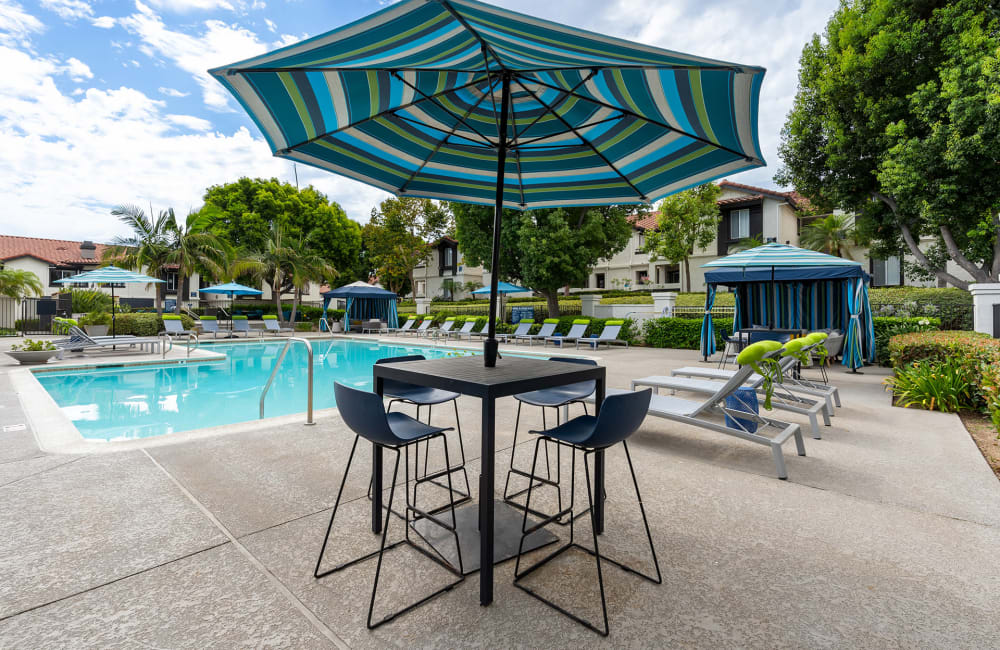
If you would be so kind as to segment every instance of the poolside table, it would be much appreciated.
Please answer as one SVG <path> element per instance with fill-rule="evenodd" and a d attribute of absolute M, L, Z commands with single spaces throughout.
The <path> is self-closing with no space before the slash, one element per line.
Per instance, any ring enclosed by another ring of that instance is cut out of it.
<path fill-rule="evenodd" d="M 480 568 L 480 605 L 489 605 L 493 599 L 493 564 L 515 556 L 520 537 L 522 514 L 502 503 L 503 521 L 510 523 L 495 531 L 495 402 L 497 398 L 540 389 L 586 381 L 596 381 L 595 414 L 599 412 L 606 388 L 606 371 L 604 367 L 516 357 L 500 358 L 494 368 L 485 368 L 482 355 L 375 365 L 373 369 L 375 392 L 382 396 L 384 380 L 388 379 L 451 391 L 482 399 L 481 471 L 479 485 L 478 521 L 472 520 L 473 530 L 479 529 L 479 558 L 493 558 L 493 562 L 483 562 Z M 382 452 L 376 448 L 373 458 L 372 532 L 381 532 L 383 512 L 382 495 Z M 604 487 L 605 463 L 604 452 L 600 451 L 595 454 L 594 494 L 599 496 L 595 504 L 595 520 L 599 533 L 604 529 Z M 511 519 L 507 509 L 518 514 Z M 496 549 L 497 541 L 502 548 Z"/>

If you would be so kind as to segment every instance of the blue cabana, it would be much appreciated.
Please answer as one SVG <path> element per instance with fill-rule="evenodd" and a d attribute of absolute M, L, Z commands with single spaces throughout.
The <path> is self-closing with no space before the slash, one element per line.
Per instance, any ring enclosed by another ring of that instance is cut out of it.
<path fill-rule="evenodd" d="M 782 244 L 770 243 L 721 258 L 703 265 L 711 269 L 705 275 L 707 290 L 701 337 L 701 351 L 706 357 L 714 353 L 715 349 L 711 311 L 718 286 L 730 287 L 735 295 L 734 330 L 763 326 L 781 329 L 838 329 L 845 332 L 843 364 L 852 368 L 861 367 L 865 358 L 874 362 L 875 344 L 867 286 L 870 280 L 859 262 Z"/>
<path fill-rule="evenodd" d="M 350 320 L 376 319 L 385 321 L 390 328 L 398 328 L 397 305 L 397 294 L 381 288 L 370 286 L 347 285 L 324 293 L 324 310 L 323 317 L 326 318 L 328 305 L 332 299 L 345 299 L 347 303 L 346 308 L 345 331 L 350 331 Z"/>

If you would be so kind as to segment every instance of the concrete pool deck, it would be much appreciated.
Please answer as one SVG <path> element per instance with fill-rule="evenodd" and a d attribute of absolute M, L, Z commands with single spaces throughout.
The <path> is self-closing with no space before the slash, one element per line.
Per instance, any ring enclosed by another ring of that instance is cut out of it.
<path fill-rule="evenodd" d="M 665 579 L 660 587 L 606 569 L 612 637 L 606 641 L 534 601 L 511 585 L 512 564 L 497 568 L 494 605 L 480 608 L 476 575 L 433 602 L 372 633 L 363 626 L 373 567 L 366 564 L 316 582 L 311 572 L 353 437 L 334 414 L 313 426 L 292 423 L 108 454 L 48 454 L 41 451 L 10 381 L 12 366 L 0 359 L 0 647 L 541 647 L 651 646 L 726 647 L 993 647 L 1000 636 L 1000 576 L 995 568 L 1000 539 L 1000 485 L 955 415 L 894 408 L 880 385 L 886 371 L 872 367 L 857 377 L 833 370 L 844 404 L 819 441 L 806 437 L 807 457 L 786 453 L 789 481 L 776 480 L 767 448 L 650 417 L 630 444 Z M 599 351 L 612 387 L 628 388 L 630 379 L 698 361 L 695 351 L 638 349 Z M 621 452 L 609 455 L 608 546 L 627 554 L 643 540 L 628 491 L 620 489 Z M 384 579 L 386 601 L 445 578 L 413 552 L 399 551 L 387 558 Z M 581 578 L 561 592 L 586 611 L 597 603 L 593 563 L 572 555 L 538 579 L 537 588 L 559 589 L 557 580 Z M 360 525 L 340 545 L 348 553 L 374 541 L 363 525 L 368 509 L 364 472 L 356 470 L 348 480 L 346 515 Z M 479 403 L 464 397 L 459 404 L 472 483 L 478 469 Z M 510 458 L 515 402 L 498 402 L 497 475 Z M 537 409 L 523 409 L 521 431 L 542 424 Z M 515 453 L 522 464 L 530 452 L 523 435 Z M 434 422 L 453 421 L 450 409 L 441 409 Z"/>

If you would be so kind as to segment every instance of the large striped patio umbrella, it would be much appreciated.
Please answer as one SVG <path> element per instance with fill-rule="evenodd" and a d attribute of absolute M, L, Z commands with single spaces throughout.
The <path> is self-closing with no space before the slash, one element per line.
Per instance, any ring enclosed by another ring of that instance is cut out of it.
<path fill-rule="evenodd" d="M 110 284 L 112 305 L 112 337 L 116 337 L 116 327 L 115 288 L 117 284 L 138 283 L 152 284 L 159 283 L 164 283 L 165 281 L 147 275 L 126 270 L 115 266 L 109 265 L 55 281 L 61 284 Z"/>
<path fill-rule="evenodd" d="M 263 133 L 275 155 L 345 175 L 403 197 L 417 197 L 495 205 L 491 270 L 498 267 L 501 209 L 620 204 L 647 204 L 671 193 L 764 164 L 757 139 L 757 109 L 764 69 L 669 51 L 553 23 L 470 0 L 404 0 L 366 18 L 302 42 L 210 71 L 242 104 Z M 495 322 L 498 274 L 493 272 L 486 363 L 493 366 L 496 357 Z"/>

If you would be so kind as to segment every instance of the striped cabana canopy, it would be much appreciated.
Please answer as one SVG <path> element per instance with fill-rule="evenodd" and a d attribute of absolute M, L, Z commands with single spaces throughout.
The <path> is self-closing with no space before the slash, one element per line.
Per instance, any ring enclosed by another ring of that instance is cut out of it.
<path fill-rule="evenodd" d="M 660 49 L 546 21 L 471 0 L 403 0 L 368 17 L 297 44 L 210 71 L 243 105 L 264 135 L 275 155 L 334 172 L 402 196 L 494 205 L 492 269 L 498 268 L 502 206 L 524 210 L 533 208 L 645 203 L 722 176 L 764 165 L 757 135 L 757 114 L 764 69 Z M 485 365 L 496 363 L 495 315 L 497 274 L 492 275 Z"/>
<path fill-rule="evenodd" d="M 396 293 L 383 288 L 359 282 L 343 286 L 323 293 L 323 319 L 327 318 L 327 312 L 329 304 L 332 299 L 346 299 L 346 308 L 345 331 L 350 331 L 350 320 L 362 320 L 376 318 L 385 322 L 389 328 L 398 328 L 397 302 L 398 298 Z"/>
<path fill-rule="evenodd" d="M 494 205 L 496 200 L 498 151 L 509 153 L 503 164 L 503 203 L 514 208 L 649 202 L 694 185 L 764 164 L 757 137 L 758 97 L 764 69 L 668 51 L 553 23 L 470 0 L 404 0 L 368 17 L 294 45 L 209 71 L 244 105 L 277 156 L 332 171 L 399 195 Z"/>

